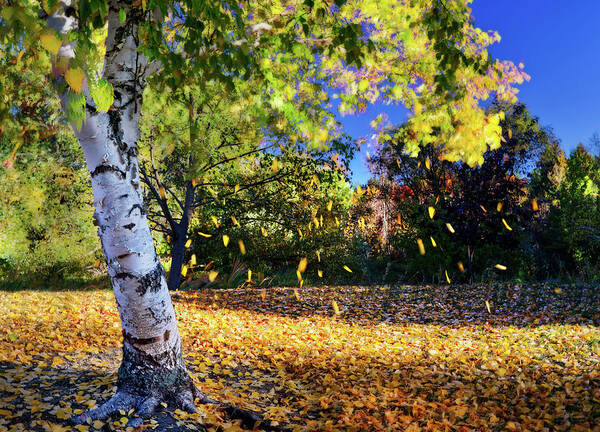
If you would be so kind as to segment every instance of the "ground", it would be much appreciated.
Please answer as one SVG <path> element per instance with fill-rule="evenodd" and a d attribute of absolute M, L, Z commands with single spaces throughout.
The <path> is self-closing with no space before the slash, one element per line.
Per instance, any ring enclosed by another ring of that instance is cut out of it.
<path fill-rule="evenodd" d="M 182 292 L 173 294 L 188 365 L 201 390 L 227 402 L 261 412 L 284 429 L 296 431 L 600 431 L 600 288 L 593 286 L 487 284 L 467 286 L 320 287 L 316 288 Z M 73 414 L 102 402 L 114 392 L 121 334 L 114 298 L 111 291 L 89 289 L 82 291 L 24 291 L 0 293 L 0 431 L 76 431 L 66 420 Z M 144 430 L 200 431 L 202 422 L 210 430 L 242 430 L 218 407 L 202 406 L 197 414 L 159 412 Z M 122 413 L 110 422 L 76 426 L 80 430 L 120 430 L 131 413 Z"/>

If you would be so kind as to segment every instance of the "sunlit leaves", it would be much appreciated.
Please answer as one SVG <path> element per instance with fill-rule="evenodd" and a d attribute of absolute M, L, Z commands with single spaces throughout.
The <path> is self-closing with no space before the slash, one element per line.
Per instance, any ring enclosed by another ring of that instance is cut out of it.
<path fill-rule="evenodd" d="M 107 81 L 101 80 L 96 81 L 92 80 L 88 83 L 90 88 L 90 95 L 96 105 L 97 111 L 108 111 L 112 105 L 114 100 L 113 95 L 113 90 L 111 85 Z"/>
<path fill-rule="evenodd" d="M 65 80 L 73 91 L 77 93 L 81 93 L 82 89 L 85 79 L 85 73 L 81 68 L 77 67 L 75 68 L 71 68 L 66 71 L 64 76 Z"/>
<path fill-rule="evenodd" d="M 62 44 L 62 40 L 53 32 L 48 32 L 48 33 L 41 34 L 39 38 L 41 45 L 53 55 L 56 56 Z"/>

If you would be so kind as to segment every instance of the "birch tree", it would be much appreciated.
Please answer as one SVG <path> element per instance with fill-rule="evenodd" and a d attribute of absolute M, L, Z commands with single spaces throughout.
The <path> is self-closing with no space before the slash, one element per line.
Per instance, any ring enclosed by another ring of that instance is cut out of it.
<path fill-rule="evenodd" d="M 436 143 L 449 160 L 462 159 L 473 166 L 481 162 L 484 151 L 500 146 L 499 114 L 487 115 L 478 105 L 493 92 L 505 99 L 515 99 L 515 85 L 527 76 L 510 62 L 492 61 L 485 48 L 500 38 L 494 33 L 483 32 L 473 25 L 467 0 L 417 0 L 405 3 L 394 0 L 229 2 L 142 0 L 5 0 L 1 1 L 0 46 L 19 46 L 25 55 L 52 60 L 49 76 L 86 158 L 94 197 L 95 219 L 123 327 L 123 359 L 119 369 L 116 394 L 98 408 L 80 415 L 75 422 L 105 418 L 117 411 L 135 409 L 137 415 L 128 426 L 138 426 L 163 401 L 187 411 L 195 411 L 195 402 L 215 402 L 196 388 L 185 367 L 177 324 L 163 269 L 153 244 L 141 191 L 138 158 L 139 119 L 147 80 L 152 79 L 175 89 L 202 72 L 206 78 L 235 86 L 234 78 L 260 77 L 264 87 L 256 102 L 281 113 L 296 132 L 291 135 L 316 147 L 341 134 L 335 115 L 363 111 L 373 102 L 400 103 L 412 110 L 406 149 L 416 154 L 420 142 Z M 258 417 L 232 409 L 230 413 L 252 421 Z M 10 104 L 10 95 L 3 95 L 2 104 Z M 11 110 L 0 110 L 8 119 Z"/>

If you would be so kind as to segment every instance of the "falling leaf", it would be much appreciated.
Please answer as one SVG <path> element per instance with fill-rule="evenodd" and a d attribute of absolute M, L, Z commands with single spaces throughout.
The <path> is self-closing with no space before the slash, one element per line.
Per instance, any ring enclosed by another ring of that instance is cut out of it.
<path fill-rule="evenodd" d="M 425 165 L 427 170 L 430 170 L 431 168 L 431 162 L 429 157 L 427 157 L 425 161 Z"/>
<path fill-rule="evenodd" d="M 74 92 L 81 93 L 85 78 L 85 73 L 81 68 L 77 67 L 75 68 L 71 68 L 66 71 L 64 76 L 65 80 Z"/>
<path fill-rule="evenodd" d="M 57 55 L 62 44 L 62 41 L 53 33 L 44 33 L 39 37 L 41 45 L 48 51 L 55 56 Z"/>
<path fill-rule="evenodd" d="M 319 262 L 321 262 L 320 250 L 319 252 L 317 249 L 316 253 L 318 261 Z"/>
<path fill-rule="evenodd" d="M 301 239 L 303 236 L 303 234 L 300 228 L 297 228 L 298 233 Z"/>
<path fill-rule="evenodd" d="M 512 229 L 508 224 L 504 218 L 502 218 L 502 222 L 504 226 L 508 231 L 512 231 Z"/>
<path fill-rule="evenodd" d="M 227 247 L 229 243 L 230 239 L 228 235 L 224 234 L 222 237 L 223 243 L 225 247 Z"/>
<path fill-rule="evenodd" d="M 211 218 L 216 228 L 220 227 L 219 226 L 218 218 L 216 216 L 212 215 Z"/>
<path fill-rule="evenodd" d="M 304 258 L 301 258 L 299 263 L 297 269 L 300 273 L 304 273 L 306 270 L 307 266 L 307 262 L 308 262 L 306 257 L 302 257 Z"/>
<path fill-rule="evenodd" d="M 539 210 L 537 199 L 538 198 L 533 198 L 531 203 L 532 207 L 532 210 L 535 212 Z"/>
<path fill-rule="evenodd" d="M 268 236 L 268 232 L 267 231 L 264 227 L 261 226 L 261 232 L 264 237 L 267 237 Z"/>
<path fill-rule="evenodd" d="M 239 248 L 241 254 L 244 255 L 246 254 L 246 249 L 243 240 L 239 239 L 241 240 L 238 240 L 238 244 Z"/>
<path fill-rule="evenodd" d="M 559 294 L 563 293 L 562 292 L 562 289 L 560 287 L 556 287 L 554 290 L 554 293 Z"/>
<path fill-rule="evenodd" d="M 444 271 L 446 280 L 449 285 L 451 282 L 451 281 L 448 274 L 447 270 Z"/>
<path fill-rule="evenodd" d="M 425 250 L 424 244 L 421 238 L 418 238 L 417 241 L 418 248 L 421 255 L 425 255 L 426 251 Z"/>
<path fill-rule="evenodd" d="M 434 207 L 433 206 L 429 206 L 428 208 L 428 212 L 430 219 L 433 219 L 436 211 Z"/>
<path fill-rule="evenodd" d="M 335 314 L 338 315 L 340 314 L 340 312 L 337 302 L 334 300 L 332 300 L 332 304 Z"/>
<path fill-rule="evenodd" d="M 188 269 L 187 265 L 183 265 L 181 270 L 181 274 L 184 278 L 187 274 L 187 271 Z"/>
<path fill-rule="evenodd" d="M 232 214 L 231 219 L 232 221 L 236 226 L 241 228 L 241 226 L 237 219 Z"/>
<path fill-rule="evenodd" d="M 248 275 L 247 282 L 251 282 L 252 280 L 252 272 L 249 268 L 247 274 L 248 272 Z"/>
<path fill-rule="evenodd" d="M 332 210 L 333 201 L 331 200 L 330 199 L 327 205 L 327 210 L 330 211 Z"/>
<path fill-rule="evenodd" d="M 492 314 L 491 313 L 491 311 L 489 302 L 486 299 L 485 304 L 488 311 L 488 313 Z"/>
<path fill-rule="evenodd" d="M 319 269 L 318 272 L 317 271 L 319 277 L 322 278 L 323 276 L 323 271 Z"/>
<path fill-rule="evenodd" d="M 482 205 L 480 205 L 480 207 L 484 213 L 488 213 L 487 212 L 486 208 Z"/>
<path fill-rule="evenodd" d="M 343 268 L 345 270 L 348 272 L 352 273 L 352 270 L 346 265 L 344 265 Z"/>
<path fill-rule="evenodd" d="M 190 239 L 188 239 L 185 244 L 185 248 L 189 248 L 191 246 L 192 242 L 192 240 Z"/>
<path fill-rule="evenodd" d="M 211 234 L 207 234 L 202 232 L 198 232 L 199 235 L 203 237 L 208 238 L 209 238 L 213 236 Z"/>
<path fill-rule="evenodd" d="M 509 139 L 512 139 L 512 129 L 508 128 L 510 129 L 507 130 Z"/>
<path fill-rule="evenodd" d="M 234 188 L 234 194 L 236 194 L 240 189 L 240 185 L 238 184 L 236 184 Z"/>
<path fill-rule="evenodd" d="M 190 265 L 193 266 L 195 266 L 197 264 L 196 255 L 194 254 L 192 254 L 190 261 Z"/>
<path fill-rule="evenodd" d="M 502 202 L 498 202 L 497 205 L 497 211 L 499 212 L 501 211 L 503 207 L 503 203 Z"/>
<path fill-rule="evenodd" d="M 212 270 L 209 273 L 208 277 L 210 282 L 214 282 L 216 278 L 219 273 L 218 271 Z"/>
<path fill-rule="evenodd" d="M 460 272 L 465 272 L 465 269 L 463 264 L 460 260 L 457 264 L 458 268 Z"/>
<path fill-rule="evenodd" d="M 495 267 L 496 268 L 499 270 L 503 271 L 507 269 L 507 267 L 501 264 L 496 264 Z"/>
<path fill-rule="evenodd" d="M 430 240 L 433 247 L 437 247 L 437 243 L 436 242 L 432 236 L 430 236 Z"/>
<path fill-rule="evenodd" d="M 445 223 L 446 227 L 450 233 L 454 234 L 455 232 L 455 231 L 451 224 L 449 223 Z"/>

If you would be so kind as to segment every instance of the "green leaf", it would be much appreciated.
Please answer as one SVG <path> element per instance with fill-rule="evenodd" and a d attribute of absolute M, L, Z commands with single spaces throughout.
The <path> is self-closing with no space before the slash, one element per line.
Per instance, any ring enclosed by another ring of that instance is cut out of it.
<path fill-rule="evenodd" d="M 119 10 L 119 15 L 120 23 L 123 24 L 125 22 L 126 18 L 126 14 L 124 10 L 122 9 Z"/>
<path fill-rule="evenodd" d="M 102 80 L 98 80 L 90 86 L 90 94 L 97 108 L 97 111 L 108 111 L 112 105 L 114 100 L 113 96 L 113 92 L 112 85 L 106 81 Z"/>

